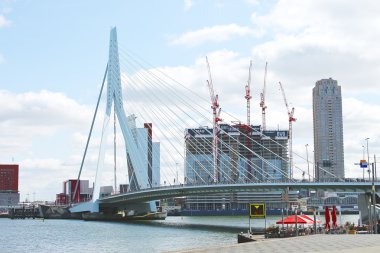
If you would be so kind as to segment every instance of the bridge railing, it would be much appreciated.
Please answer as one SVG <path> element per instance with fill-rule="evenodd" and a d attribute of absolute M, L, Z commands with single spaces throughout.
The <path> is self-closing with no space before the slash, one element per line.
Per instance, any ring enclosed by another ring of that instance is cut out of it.
<path fill-rule="evenodd" d="M 217 182 L 210 182 L 206 183 L 202 182 L 194 183 L 180 184 L 176 184 L 162 185 L 158 187 L 154 187 L 128 191 L 128 193 L 135 192 L 142 192 L 155 190 L 166 189 L 180 188 L 184 187 L 201 186 L 223 185 L 246 184 L 270 184 L 289 183 L 290 187 L 292 184 L 305 183 L 311 183 L 309 184 L 318 183 L 368 183 L 373 182 L 365 179 L 351 178 L 347 178 L 343 180 L 345 181 L 334 179 L 326 179 L 315 181 L 311 181 L 299 179 L 295 179 L 291 180 L 287 179 L 276 179 L 256 181 L 254 180 L 242 182 L 233 182 L 229 181 L 216 183 Z M 116 195 L 125 194 L 126 192 L 121 193 L 119 192 L 115 192 L 111 195 Z"/>

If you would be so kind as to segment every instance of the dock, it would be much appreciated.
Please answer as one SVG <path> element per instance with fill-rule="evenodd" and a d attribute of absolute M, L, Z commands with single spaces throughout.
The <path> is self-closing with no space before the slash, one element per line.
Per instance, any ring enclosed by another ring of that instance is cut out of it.
<path fill-rule="evenodd" d="M 267 252 L 274 253 L 280 253 L 284 252 L 289 253 L 306 253 L 310 252 L 327 253 L 353 253 L 355 252 L 376 253 L 380 252 L 380 234 L 374 235 L 370 234 L 364 235 L 350 235 L 346 234 L 342 235 L 324 234 L 320 234 L 316 235 L 304 236 L 299 237 L 267 239 L 239 244 L 235 244 L 209 248 L 191 249 L 190 250 L 174 251 L 172 252 L 191 253 L 228 253 L 232 252 L 237 253 L 250 253 L 254 252 L 263 253 Z"/>
<path fill-rule="evenodd" d="M 39 217 L 39 209 L 33 205 L 34 206 L 28 206 L 14 207 L 9 209 L 9 212 L 8 217 L 12 219 L 23 219 L 30 218 L 34 219 Z"/>

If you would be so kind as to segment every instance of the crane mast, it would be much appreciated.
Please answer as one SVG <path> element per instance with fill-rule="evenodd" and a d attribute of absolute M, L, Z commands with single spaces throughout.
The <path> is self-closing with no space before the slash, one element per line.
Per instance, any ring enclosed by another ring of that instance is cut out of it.
<path fill-rule="evenodd" d="M 250 61 L 249 74 L 247 84 L 245 87 L 245 89 L 246 93 L 245 98 L 247 101 L 247 126 L 250 126 L 250 100 L 252 97 L 250 93 L 251 76 L 252 62 L 253 61 Z"/>
<path fill-rule="evenodd" d="M 292 122 L 296 122 L 296 118 L 294 118 L 294 107 L 290 110 L 286 97 L 284 89 L 280 81 L 279 83 L 280 87 L 284 101 L 287 111 L 288 115 L 289 127 L 289 163 L 290 177 L 292 180 L 293 176 L 293 161 L 292 142 L 292 134 L 293 136 L 292 129 Z"/>
<path fill-rule="evenodd" d="M 252 97 L 250 91 L 251 78 L 252 60 L 250 62 L 248 79 L 247 84 L 245 87 L 245 89 L 246 93 L 245 98 L 247 102 L 247 138 L 247 146 L 248 150 L 247 161 L 247 177 L 250 179 L 252 179 L 252 171 L 251 160 L 252 156 L 251 152 L 252 148 L 251 139 L 251 133 L 250 114 L 250 100 Z"/>
<path fill-rule="evenodd" d="M 213 84 L 211 76 L 211 72 L 209 62 L 207 57 L 206 56 L 206 61 L 208 70 L 209 80 L 207 80 L 211 101 L 212 106 L 211 107 L 213 110 L 213 155 L 214 177 L 214 182 L 219 182 L 218 157 L 218 122 L 221 121 L 220 116 L 221 108 L 219 108 L 218 96 L 214 91 Z"/>
<path fill-rule="evenodd" d="M 265 103 L 266 84 L 267 74 L 267 63 L 266 61 L 265 69 L 264 80 L 264 84 L 262 93 L 260 95 L 261 99 L 260 106 L 262 109 L 262 130 L 265 131 L 266 129 L 266 115 L 265 111 L 267 107 Z"/>

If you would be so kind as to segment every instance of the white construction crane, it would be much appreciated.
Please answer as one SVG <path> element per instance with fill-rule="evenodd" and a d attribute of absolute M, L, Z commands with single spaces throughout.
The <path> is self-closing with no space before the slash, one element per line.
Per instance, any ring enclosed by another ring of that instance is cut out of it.
<path fill-rule="evenodd" d="M 207 80 L 212 106 L 211 107 L 213 110 L 213 152 L 214 174 L 214 182 L 219 182 L 218 160 L 218 122 L 223 120 L 220 117 L 221 108 L 219 108 L 218 95 L 214 93 L 213 83 L 212 81 L 210 67 L 209 62 L 207 57 L 206 56 L 207 69 L 208 67 L 209 80 Z"/>
<path fill-rule="evenodd" d="M 261 99 L 260 104 L 261 109 L 262 107 L 262 130 L 265 131 L 266 129 L 266 115 L 265 111 L 267 107 L 265 103 L 266 84 L 267 72 L 267 61 L 265 67 L 264 83 L 263 90 L 261 94 L 260 95 Z"/>
<path fill-rule="evenodd" d="M 292 129 L 292 122 L 296 122 L 296 118 L 294 118 L 294 106 L 290 111 L 289 106 L 286 97 L 285 92 L 281 83 L 280 81 L 279 83 L 287 111 L 288 115 L 289 127 L 289 159 L 290 177 L 292 180 L 293 176 L 293 161 L 292 142 L 292 134 L 293 136 Z"/>

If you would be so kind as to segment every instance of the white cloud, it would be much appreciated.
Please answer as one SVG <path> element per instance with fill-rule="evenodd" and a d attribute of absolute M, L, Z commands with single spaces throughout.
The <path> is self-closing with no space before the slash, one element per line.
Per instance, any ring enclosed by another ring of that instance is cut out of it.
<path fill-rule="evenodd" d="M 308 50 L 302 55 L 295 53 L 286 54 L 281 51 L 275 61 L 269 63 L 267 85 L 267 124 L 269 129 L 287 129 L 288 125 L 287 114 L 282 95 L 279 89 L 278 80 L 282 80 L 289 104 L 295 107 L 295 116 L 298 120 L 293 124 L 294 142 L 294 149 L 302 158 L 295 158 L 295 163 L 300 168 L 296 170 L 296 177 L 301 177 L 301 171 L 307 169 L 305 159 L 306 154 L 305 143 L 309 144 L 309 161 L 313 160 L 312 90 L 316 80 L 327 77 L 324 70 L 318 64 L 314 66 L 314 72 L 308 72 L 301 63 L 299 68 L 292 68 L 286 66 L 289 60 L 296 62 L 305 59 L 309 56 L 314 56 L 313 49 L 309 49 L 313 52 L 307 55 Z M 374 117 L 380 109 L 379 105 L 370 103 L 355 97 L 356 93 L 350 91 L 352 87 L 339 80 L 343 93 L 343 116 L 346 176 L 351 177 L 359 177 L 362 173 L 353 165 L 361 156 L 361 145 L 365 137 L 371 137 L 370 149 L 373 145 L 372 152 L 376 153 L 380 152 L 377 148 L 380 143 L 380 134 L 376 133 L 380 126 L 380 121 Z M 222 108 L 222 117 L 226 123 L 230 123 L 234 118 L 224 112 L 233 113 L 241 122 L 245 122 L 246 104 L 244 97 L 244 89 L 248 76 L 249 57 L 240 55 L 232 51 L 222 50 L 213 52 L 208 54 L 215 91 L 219 96 L 219 101 Z M 177 80 L 206 99 L 205 108 L 209 107 L 209 96 L 205 80 L 209 78 L 204 57 L 199 57 L 192 65 L 160 68 L 160 70 Z M 258 94 L 262 91 L 265 59 L 253 58 L 251 114 L 251 123 L 256 124 L 261 124 L 261 111 L 259 107 L 260 98 Z M 336 63 L 331 63 L 327 65 L 331 70 L 332 75 L 335 71 L 344 72 L 340 67 L 336 68 Z M 365 72 L 358 76 L 363 80 L 369 80 Z M 211 126 L 210 121 L 204 121 L 201 125 Z M 212 115 L 210 110 L 204 114 L 210 119 Z M 348 62 L 353 56 L 349 55 L 344 58 Z M 184 127 L 190 127 L 193 122 Z M 300 50 L 307 50 L 301 46 Z M 348 77 L 353 73 L 347 73 Z"/>
<path fill-rule="evenodd" d="M 251 5 L 258 5 L 259 4 L 259 0 L 245 0 L 245 2 Z"/>
<path fill-rule="evenodd" d="M 379 58 L 380 50 L 376 42 L 380 40 L 380 31 L 376 28 L 380 18 L 377 14 L 380 10 L 380 5 L 372 2 L 342 1 L 327 2 L 323 1 L 279 1 L 269 13 L 261 16 L 256 13 L 252 15 L 252 20 L 257 29 L 261 29 L 270 39 L 253 49 L 253 58 L 267 59 L 272 63 L 277 65 L 277 70 L 286 69 L 289 74 L 301 81 L 310 81 L 304 78 L 312 75 L 318 78 L 329 77 L 334 77 L 349 88 L 362 90 L 363 86 L 356 85 L 366 79 L 361 73 L 366 72 L 368 79 L 364 84 L 367 88 L 374 88 L 379 80 L 379 68 L 380 62 Z"/>
<path fill-rule="evenodd" d="M 219 25 L 211 27 L 206 27 L 199 30 L 187 32 L 178 37 L 175 38 L 170 41 L 170 45 L 185 45 L 191 47 L 197 46 L 207 42 L 217 42 L 226 41 L 231 39 L 235 36 L 252 36 L 256 35 L 256 32 L 250 28 L 246 26 L 240 26 L 236 24 L 230 24 L 228 25 Z"/>
<path fill-rule="evenodd" d="M 316 81 L 322 78 L 333 77 L 342 86 L 343 100 L 344 134 L 346 176 L 361 177 L 361 171 L 353 165 L 361 156 L 365 137 L 370 137 L 370 152 L 380 154 L 380 135 L 377 130 L 380 126 L 380 122 L 376 116 L 380 108 L 378 102 L 365 101 L 367 96 L 377 97 L 380 77 L 380 50 L 376 43 L 380 40 L 379 28 L 379 5 L 373 2 L 341 1 L 280 1 L 266 14 L 252 14 L 253 27 L 241 26 L 234 24 L 209 27 L 185 33 L 171 40 L 172 45 L 196 46 L 209 42 L 227 41 L 237 36 L 259 36 L 262 32 L 261 43 L 254 47 L 250 55 L 241 55 L 233 51 L 227 50 L 216 51 L 208 53 L 215 90 L 219 95 L 220 104 L 223 110 L 232 113 L 245 123 L 246 103 L 244 96 L 244 87 L 247 81 L 249 60 L 253 59 L 253 73 L 251 109 L 251 120 L 253 124 L 261 124 L 261 112 L 259 106 L 259 96 L 263 83 L 265 61 L 269 61 L 267 89 L 267 124 L 270 129 L 287 128 L 288 123 L 286 111 L 278 86 L 278 81 L 283 81 L 289 104 L 295 107 L 294 140 L 294 150 L 305 158 L 305 143 L 309 144 L 309 159 L 312 160 L 313 132 L 311 102 L 311 91 Z M 13 155 L 21 165 L 20 181 L 23 181 L 23 194 L 34 191 L 44 193 L 42 199 L 50 199 L 61 190 L 61 181 L 77 176 L 77 174 L 94 108 L 82 105 L 60 93 L 44 91 L 16 94 L 6 91 L 0 91 L 0 138 L 2 142 L 0 149 L 0 158 L 4 161 L 9 161 Z M 196 122 L 183 118 L 185 127 L 196 127 L 200 125 L 211 125 L 210 121 L 212 117 L 206 80 L 208 76 L 205 60 L 203 55 L 188 66 L 162 67 L 158 68 L 204 98 L 204 113 L 209 120 L 202 119 Z M 92 140 L 84 177 L 92 180 L 97 160 L 97 146 L 99 142 L 99 135 Z M 138 116 L 138 121 L 152 120 L 155 129 L 154 135 L 166 139 L 169 132 L 164 133 L 165 129 L 158 130 L 159 123 L 147 114 Z M 56 156 L 41 155 L 36 148 L 43 142 Z M 139 97 L 129 101 L 146 105 L 149 99 Z M 126 167 L 124 153 L 120 151 L 119 167 Z M 131 95 L 145 90 L 148 86 L 135 86 Z M 306 170 L 304 160 L 296 158 L 295 163 Z M 222 112 L 222 117 L 228 124 L 233 118 Z M 106 157 L 106 166 L 110 167 L 112 157 L 109 153 Z M 135 76 L 146 77 L 146 72 L 140 71 Z M 179 93 L 177 97 L 166 95 L 161 98 L 178 99 Z M 155 111 L 159 115 L 160 103 L 156 103 Z M 193 1 L 185 1 L 185 6 L 192 7 Z M 158 96 L 161 92 L 150 92 L 149 96 Z M 169 151 L 162 146 L 162 153 Z M 183 132 L 178 133 L 182 141 Z M 246 0 L 254 4 L 258 2 Z"/>
<path fill-rule="evenodd" d="M 379 95 L 380 61 L 378 57 L 380 50 L 376 43 L 380 40 L 380 32 L 376 27 L 380 20 L 378 13 L 380 9 L 380 5 L 371 1 L 358 2 L 354 1 L 285 1 L 279 0 L 268 13 L 261 15 L 253 12 L 251 19 L 256 29 L 263 32 L 263 42 L 252 49 L 253 59 L 260 61 L 269 60 L 269 86 L 275 86 L 278 81 L 282 81 L 287 86 L 286 91 L 289 101 L 293 101 L 296 111 L 295 116 L 299 119 L 294 124 L 294 149 L 304 154 L 304 144 L 309 143 L 311 151 L 313 142 L 311 105 L 312 103 L 311 90 L 318 79 L 333 77 L 342 88 L 343 100 L 343 114 L 346 176 L 361 176 L 361 171 L 353 165 L 361 156 L 362 142 L 365 137 L 370 137 L 374 148 L 369 152 L 378 153 L 377 147 L 380 142 L 377 130 L 380 126 L 380 122 L 373 117 L 379 109 L 378 103 L 376 99 L 366 101 L 360 98 L 371 98 Z M 273 106 L 267 108 L 270 115 Z M 269 92 L 268 99 L 274 95 Z"/>
<path fill-rule="evenodd" d="M 190 8 L 192 7 L 194 3 L 193 0 L 184 0 L 185 7 L 185 11 L 186 10 L 192 9 Z"/>
<path fill-rule="evenodd" d="M 77 166 L 65 166 L 65 161 L 71 156 L 71 152 L 83 152 L 84 142 L 78 143 L 73 142 L 71 136 L 77 132 L 88 131 L 93 109 L 84 105 L 80 105 L 75 101 L 60 93 L 46 91 L 19 93 L 19 94 L 1 90 L 0 93 L 0 137 L 1 141 L 0 150 L 0 160 L 4 163 L 10 162 L 15 158 L 15 162 L 20 164 L 20 186 L 23 196 L 28 192 L 37 191 L 39 195 L 45 199 L 53 199 L 56 192 L 52 192 L 51 188 L 60 190 L 62 180 L 76 175 L 77 171 Z"/>
<path fill-rule="evenodd" d="M 88 117 L 90 111 L 87 107 L 79 104 L 72 99 L 68 98 L 63 93 L 56 93 L 43 90 L 39 92 L 30 92 L 18 94 L 0 90 L 0 105 L 2 109 L 0 112 L 0 123 L 6 124 L 10 123 L 14 123 L 25 126 L 55 127 L 57 128 L 68 125 L 73 127 L 77 127 L 81 125 L 86 117 Z"/>
<path fill-rule="evenodd" d="M 7 27 L 11 25 L 11 22 L 7 19 L 6 19 L 4 15 L 0 14 L 0 28 L 5 27 Z"/>
<path fill-rule="evenodd" d="M 216 8 L 224 8 L 225 5 L 223 1 L 222 0 L 219 0 L 215 1 L 215 4 Z"/>

